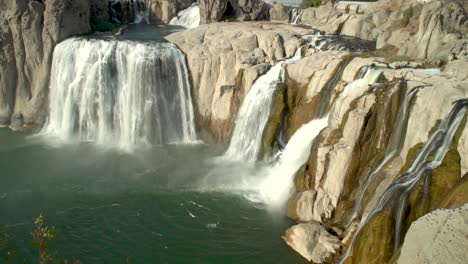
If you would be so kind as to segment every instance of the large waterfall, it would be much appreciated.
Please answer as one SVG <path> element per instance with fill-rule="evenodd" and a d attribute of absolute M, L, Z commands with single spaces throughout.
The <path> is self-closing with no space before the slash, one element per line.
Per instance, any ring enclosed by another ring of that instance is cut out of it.
<path fill-rule="evenodd" d="M 169 24 L 182 26 L 189 29 L 197 27 L 200 23 L 200 10 L 199 5 L 200 4 L 196 3 L 194 4 L 188 8 L 179 12 L 177 16 L 172 19 Z"/>
<path fill-rule="evenodd" d="M 183 54 L 171 43 L 141 43 L 130 41 L 123 41 L 74 38 L 65 41 L 56 46 L 53 59 L 50 89 L 50 114 L 48 122 L 41 132 L 54 135 L 66 140 L 75 138 L 85 141 L 94 141 L 105 144 L 117 144 L 122 147 L 128 147 L 135 144 L 181 142 L 190 142 L 196 139 L 193 111 L 187 70 Z"/>

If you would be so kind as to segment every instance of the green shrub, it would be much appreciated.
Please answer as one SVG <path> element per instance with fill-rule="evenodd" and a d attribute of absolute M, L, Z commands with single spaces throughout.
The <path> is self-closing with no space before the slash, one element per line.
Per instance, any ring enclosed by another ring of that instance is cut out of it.
<path fill-rule="evenodd" d="M 322 0 L 303 0 L 302 5 L 303 8 L 313 7 L 317 7 L 321 5 L 322 4 Z"/>

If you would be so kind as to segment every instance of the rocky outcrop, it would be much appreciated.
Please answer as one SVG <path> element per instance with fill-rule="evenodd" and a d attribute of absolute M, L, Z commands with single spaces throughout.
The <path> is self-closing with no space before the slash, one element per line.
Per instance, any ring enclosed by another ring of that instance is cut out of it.
<path fill-rule="evenodd" d="M 310 30 L 292 27 L 287 25 L 271 25 L 259 23 L 218 23 L 209 25 L 203 25 L 191 30 L 170 35 L 166 38 L 174 43 L 186 54 L 188 67 L 192 78 L 192 91 L 198 123 L 204 130 L 202 137 L 206 140 L 214 142 L 226 142 L 230 137 L 236 115 L 242 101 L 256 79 L 278 61 L 293 56 L 296 50 L 303 42 L 299 35 L 310 33 Z"/>
<path fill-rule="evenodd" d="M 332 235 L 323 227 L 317 224 L 311 223 L 307 223 L 305 224 L 298 224 L 288 229 L 283 237 L 283 240 L 306 259 L 310 262 L 317 263 L 323 263 L 330 259 L 331 256 L 339 251 L 341 247 L 340 241 L 337 237 Z"/>
<path fill-rule="evenodd" d="M 178 12 L 187 8 L 195 1 L 189 0 L 152 0 L 150 8 L 150 19 L 151 23 L 156 24 L 168 24 L 172 18 L 176 16 Z"/>
<path fill-rule="evenodd" d="M 392 46 L 399 48 L 398 55 L 419 59 L 438 60 L 449 61 L 455 59 L 462 59 L 468 57 L 468 42 L 467 35 L 468 29 L 466 9 L 466 3 L 454 0 L 432 1 L 425 1 L 413 0 L 409 1 L 397 0 L 381 0 L 373 3 L 360 3 L 351 8 L 349 4 L 339 4 L 334 7 L 330 4 L 321 6 L 317 8 L 310 8 L 303 11 L 300 23 L 314 27 L 328 34 L 339 34 L 358 37 L 369 40 L 377 40 L 377 48 Z"/>
<path fill-rule="evenodd" d="M 90 31 L 89 21 L 90 17 L 90 1 L 60 0 L 36 1 L 20 0 L 0 1 L 0 87 L 1 91 L 0 98 L 0 126 L 7 126 L 11 123 L 14 129 L 22 129 L 21 125 L 30 126 L 44 122 L 47 101 L 49 76 L 53 49 L 58 42 L 70 36 Z"/>
<path fill-rule="evenodd" d="M 396 232 L 395 221 L 396 207 L 394 203 L 381 204 L 382 194 L 398 181 L 411 166 L 424 143 L 429 141 L 434 132 L 456 102 L 468 98 L 467 77 L 464 71 L 458 70 L 465 67 L 466 62 L 459 60 L 447 64 L 443 71 L 436 69 L 415 69 L 425 64 L 404 62 L 386 63 L 384 58 L 362 57 L 345 52 L 332 51 L 315 53 L 309 49 L 302 52 L 306 56 L 297 62 L 286 66 L 287 102 L 286 113 L 289 137 L 302 125 L 315 118 L 322 117 L 320 108 L 329 111 L 329 127 L 322 131 L 313 144 L 309 161 L 298 173 L 295 181 L 297 192 L 288 202 L 287 215 L 300 223 L 326 226 L 327 230 L 332 229 L 350 252 L 347 261 L 354 263 L 386 263 L 394 256 L 394 244 L 403 237 L 412 222 L 424 214 L 437 208 L 458 205 L 468 202 L 467 197 L 461 190 L 466 187 L 466 153 L 468 149 L 466 142 L 466 117 L 454 134 L 450 147 L 441 162 L 424 177 L 420 178 L 416 186 L 408 192 L 403 208 L 409 212 L 403 217 L 401 227 Z M 364 82 L 353 81 L 372 65 L 392 68 L 372 77 L 374 70 L 368 73 L 365 78 L 376 78 L 376 83 L 370 87 Z M 311 255 L 302 242 L 286 242 L 309 260 Z M 298 241 L 316 240 L 305 235 L 292 236 L 289 229 L 286 234 Z M 376 213 L 372 211 L 379 206 L 384 206 Z M 360 226 L 358 219 L 367 219 Z M 302 230 L 300 234 L 308 233 Z"/>
<path fill-rule="evenodd" d="M 245 21 L 260 20 L 267 19 L 268 17 L 269 6 L 262 0 L 252 0 L 248 1 L 242 0 L 200 0 L 200 8 L 201 24 L 204 24 L 227 20 L 232 21 L 234 20 L 239 21 Z"/>
<path fill-rule="evenodd" d="M 454 209 L 443 209 L 434 211 L 420 218 L 412 224 L 407 233 L 397 263 L 403 264 L 408 263 L 412 263 L 416 264 L 423 263 L 465 263 L 468 258 L 468 251 L 465 249 L 468 248 L 468 205 L 464 205 L 463 207 Z"/>
<path fill-rule="evenodd" d="M 272 7 L 269 12 L 269 16 L 271 21 L 276 22 L 283 22 L 288 23 L 289 21 L 289 15 L 287 10 L 284 5 L 280 4 L 273 4 Z"/>

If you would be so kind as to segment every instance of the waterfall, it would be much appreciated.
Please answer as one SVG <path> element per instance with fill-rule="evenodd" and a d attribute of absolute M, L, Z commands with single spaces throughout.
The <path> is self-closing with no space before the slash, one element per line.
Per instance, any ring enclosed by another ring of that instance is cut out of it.
<path fill-rule="evenodd" d="M 284 81 L 284 71 L 283 64 L 293 63 L 301 58 L 300 47 L 294 57 L 290 59 L 279 62 L 274 66 L 265 74 L 259 77 L 255 82 L 243 102 L 238 115 L 230 144 L 225 154 L 226 159 L 252 161 L 256 161 L 258 157 L 261 146 L 263 132 L 270 116 L 274 95 L 278 85 Z"/>
<path fill-rule="evenodd" d="M 299 8 L 292 8 L 291 10 L 290 8 L 289 14 L 290 20 L 290 24 L 294 25 L 298 25 L 297 24 L 300 18 L 301 14 L 301 9 Z"/>
<path fill-rule="evenodd" d="M 132 1 L 133 5 L 133 8 L 135 16 L 134 23 L 140 23 L 144 20 L 147 24 L 151 24 L 149 19 L 150 15 L 151 3 L 152 0 L 134 0 Z"/>
<path fill-rule="evenodd" d="M 180 142 L 190 142 L 196 140 L 193 111 L 187 70 L 183 54 L 171 43 L 144 43 L 125 41 L 72 38 L 58 44 L 54 50 L 50 86 L 50 112 L 48 122 L 43 128 L 42 133 L 56 136 L 63 140 L 77 139 L 84 141 L 92 141 L 107 145 L 117 145 L 124 148 L 137 144 Z"/>
<path fill-rule="evenodd" d="M 286 200 L 290 197 L 292 191 L 294 191 L 294 178 L 298 170 L 305 164 L 309 157 L 312 145 L 315 139 L 319 134 L 328 124 L 328 116 L 320 119 L 315 119 L 300 127 L 291 138 L 285 148 L 278 162 L 269 169 L 267 173 L 268 175 L 260 187 L 260 195 L 263 201 L 274 208 L 280 208 Z"/>
<path fill-rule="evenodd" d="M 130 16 L 126 12 L 129 10 L 133 10 L 134 23 L 138 24 L 144 21 L 148 24 L 150 24 L 150 13 L 152 0 L 109 0 L 109 7 L 111 14 L 112 20 L 117 23 L 125 23 L 125 17 Z"/>
<path fill-rule="evenodd" d="M 403 212 L 407 202 L 409 193 L 417 184 L 421 178 L 440 166 L 452 143 L 455 134 L 468 111 L 468 99 L 464 99 L 456 102 L 449 112 L 440 123 L 437 130 L 433 133 L 429 139 L 418 153 L 415 159 L 408 170 L 398 179 L 393 184 L 388 187 L 380 197 L 376 205 L 368 215 L 362 218 L 354 235 L 353 239 L 344 256 L 342 261 L 351 255 L 356 238 L 362 229 L 376 214 L 380 212 L 392 201 L 396 201 L 395 209 L 396 213 L 395 218 L 395 228 L 394 253 L 400 245 L 401 228 L 403 217 Z"/>
<path fill-rule="evenodd" d="M 372 181 L 385 165 L 388 161 L 392 159 L 400 148 L 403 143 L 406 134 L 406 130 L 409 119 L 410 107 L 411 102 L 413 98 L 416 94 L 419 89 L 416 87 L 410 92 L 406 96 L 406 85 L 404 86 L 403 95 L 401 101 L 401 106 L 398 112 L 395 125 L 392 130 L 387 148 L 383 158 L 378 164 L 371 172 L 364 182 L 364 186 L 361 191 L 359 197 L 355 203 L 351 216 L 348 222 L 348 225 L 361 211 L 361 204 L 365 194 L 369 186 Z"/>
<path fill-rule="evenodd" d="M 189 29 L 197 27 L 200 23 L 200 10 L 199 5 L 200 4 L 196 3 L 194 4 L 188 8 L 179 12 L 177 16 L 172 19 L 169 24 L 172 25 L 177 25 L 182 26 Z"/>
<path fill-rule="evenodd" d="M 351 37 L 335 35 L 324 35 L 317 34 L 313 35 L 304 35 L 303 38 L 308 42 L 309 46 L 313 48 L 317 51 L 323 51 L 332 50 L 339 51 L 362 52 L 375 50 L 376 46 L 376 42 L 360 39 L 355 37 Z"/>

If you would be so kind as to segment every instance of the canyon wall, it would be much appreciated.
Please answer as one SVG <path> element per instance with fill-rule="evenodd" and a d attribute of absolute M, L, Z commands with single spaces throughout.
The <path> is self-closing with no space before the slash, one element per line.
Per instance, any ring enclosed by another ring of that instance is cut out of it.
<path fill-rule="evenodd" d="M 43 123 L 46 115 L 45 107 L 47 103 L 49 74 L 54 46 L 59 42 L 73 35 L 89 32 L 90 6 L 89 1 L 60 0 L 34 1 L 23 0 L 10 0 L 0 2 L 0 87 L 1 91 L 0 102 L 0 126 L 10 126 L 14 129 L 21 129 L 23 125 L 32 126 Z"/>

